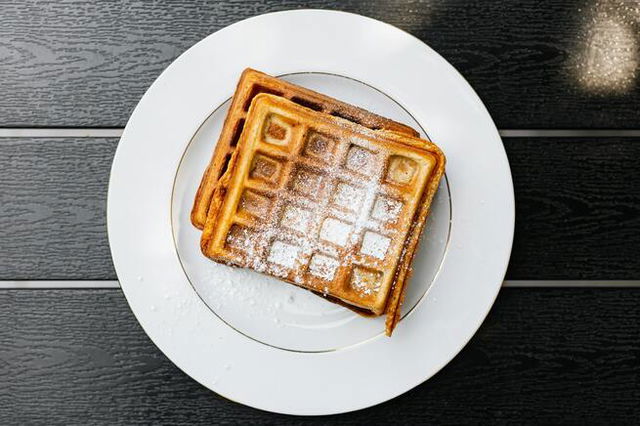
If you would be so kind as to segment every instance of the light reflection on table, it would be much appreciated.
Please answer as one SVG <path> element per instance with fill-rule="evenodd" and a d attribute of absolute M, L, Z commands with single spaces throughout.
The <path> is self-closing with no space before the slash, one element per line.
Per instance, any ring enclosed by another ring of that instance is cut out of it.
<path fill-rule="evenodd" d="M 639 34 L 640 24 L 640 1 L 611 0 L 597 0 L 585 9 L 579 9 L 583 28 L 570 61 L 571 74 L 581 88 L 586 92 L 602 95 L 621 95 L 629 92 L 635 87 L 640 61 Z"/>

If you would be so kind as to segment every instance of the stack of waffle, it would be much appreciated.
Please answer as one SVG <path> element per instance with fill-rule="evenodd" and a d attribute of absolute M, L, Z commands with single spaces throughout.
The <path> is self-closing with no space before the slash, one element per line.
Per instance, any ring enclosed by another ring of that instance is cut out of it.
<path fill-rule="evenodd" d="M 418 138 L 418 133 L 410 127 L 248 68 L 242 75 L 212 158 L 200 183 L 191 216 L 192 223 L 203 230 L 201 242 L 202 253 L 220 263 L 249 268 L 310 290 L 332 301 L 369 316 L 387 315 L 386 332 L 389 336 L 397 324 L 413 257 L 444 168 L 445 157 L 431 141 Z"/>

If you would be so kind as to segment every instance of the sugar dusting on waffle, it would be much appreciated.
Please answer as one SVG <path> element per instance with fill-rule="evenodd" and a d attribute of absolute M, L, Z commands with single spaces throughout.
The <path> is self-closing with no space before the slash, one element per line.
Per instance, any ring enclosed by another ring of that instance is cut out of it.
<path fill-rule="evenodd" d="M 203 249 L 212 258 L 275 276 L 378 314 L 383 313 L 395 279 L 396 265 L 404 258 L 403 254 L 418 203 L 436 161 L 430 152 L 417 150 L 394 140 L 403 138 L 390 132 L 383 135 L 342 120 L 305 110 L 284 99 L 266 95 L 257 95 L 247 116 L 243 136 L 223 184 L 230 186 L 224 192 L 216 227 L 206 226 L 202 241 L 215 241 Z"/>
<path fill-rule="evenodd" d="M 324 95 L 251 69 L 246 69 L 242 74 L 213 156 L 208 168 L 203 177 L 194 204 L 192 214 L 192 221 L 197 228 L 202 228 L 211 203 L 210 202 L 216 182 L 225 171 L 244 127 L 248 110 L 254 98 L 261 93 L 267 93 L 276 94 L 306 108 L 344 119 L 372 129 L 385 129 L 409 135 L 418 136 L 417 132 L 410 127 Z M 273 133 L 276 138 L 283 135 L 284 127 L 274 127 Z"/>
<path fill-rule="evenodd" d="M 360 253 L 380 260 L 384 259 L 392 239 L 380 234 L 381 223 L 396 221 L 404 203 L 379 195 L 380 191 L 383 168 L 375 158 L 381 151 L 374 152 L 362 147 L 363 141 L 356 137 L 342 143 L 349 146 L 343 163 L 334 163 L 323 170 L 320 176 L 305 170 L 293 172 L 288 185 L 283 186 L 274 196 L 285 198 L 292 191 L 309 197 L 296 198 L 295 203 L 284 203 L 279 214 L 272 215 L 271 220 L 264 222 L 256 233 L 234 225 L 227 236 L 227 243 L 245 253 L 245 263 L 258 272 L 267 272 L 280 277 L 289 277 L 291 269 L 299 271 L 292 277 L 296 283 L 303 284 L 307 273 L 329 283 L 333 281 L 339 268 L 347 266 L 354 262 L 354 251 L 337 249 L 360 245 Z M 353 289 L 364 297 L 379 291 L 379 284 L 369 285 L 371 277 L 353 276 Z M 356 180 L 345 177 L 343 167 L 362 175 Z M 257 246 L 258 240 L 273 241 L 261 254 Z M 268 123 L 267 131 L 283 137 L 286 133 Z M 309 138 L 317 154 L 323 144 L 316 139 Z M 258 204 L 252 207 L 264 215 L 266 210 Z M 320 290 L 326 295 L 330 286 L 324 285 Z M 313 196 L 319 197 L 323 193 L 325 198 L 313 200 Z"/>

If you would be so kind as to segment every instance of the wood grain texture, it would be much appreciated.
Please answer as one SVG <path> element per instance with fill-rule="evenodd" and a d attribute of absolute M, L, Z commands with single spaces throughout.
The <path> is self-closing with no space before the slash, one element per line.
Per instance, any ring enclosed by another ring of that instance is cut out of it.
<path fill-rule="evenodd" d="M 81 279 L 92 276 L 99 279 L 115 276 L 106 234 L 106 198 L 110 168 L 118 139 L 21 139 L 0 139 L 0 236 L 0 279 Z"/>
<path fill-rule="evenodd" d="M 606 0 L 595 2 L 580 0 L 475 1 L 399 0 L 288 0 L 253 2 L 234 0 L 216 1 L 157 1 L 95 2 L 87 0 L 65 1 L 29 1 L 3 2 L 0 20 L 0 126 L 75 126 L 104 127 L 123 126 L 139 98 L 164 68 L 186 49 L 209 34 L 239 20 L 267 12 L 301 8 L 337 9 L 361 14 L 385 21 L 409 32 L 430 45 L 462 73 L 477 91 L 500 128 L 640 128 L 640 87 L 634 79 L 633 53 L 639 42 L 640 15 L 633 0 Z M 593 86 L 582 84 L 578 76 L 591 67 L 597 71 L 592 77 L 606 82 L 611 70 L 624 69 L 621 86 L 594 90 Z M 619 37 L 617 46 L 610 43 L 614 36 Z M 593 54 L 584 51 L 588 48 L 596 49 Z M 322 27 L 312 31 L 328 31 Z"/>
<path fill-rule="evenodd" d="M 516 230 L 511 262 L 507 275 L 509 279 L 638 279 L 640 275 L 640 259 L 636 253 L 640 243 L 640 180 L 636 159 L 640 157 L 640 140 L 631 138 L 580 139 L 560 138 L 507 139 L 505 145 L 511 165 L 516 195 Z M 105 215 L 108 175 L 117 139 L 23 139 L 0 139 L 0 235 L 0 280 L 29 279 L 77 279 L 88 280 L 115 279 L 106 233 Z"/>
<path fill-rule="evenodd" d="M 516 224 L 513 250 L 507 277 L 512 279 L 637 279 L 640 275 L 640 257 L 637 252 L 640 245 L 640 177 L 636 160 L 640 157 L 640 140 L 611 138 L 602 139 L 572 138 L 534 139 L 504 139 L 513 177 L 516 202 Z"/>
<path fill-rule="evenodd" d="M 456 358 L 433 378 L 396 399 L 372 408 L 340 416 L 303 418 L 270 414 L 239 405 L 209 391 L 183 374 L 150 342 L 135 320 L 119 290 L 20 290 L 0 291 L 0 424 L 211 424 L 298 424 L 303 423 L 332 424 L 441 423 L 629 424 L 636 423 L 640 415 L 640 341 L 640 291 L 624 289 L 593 290 L 583 289 L 512 289 L 501 291 L 495 306 L 479 332 Z"/>

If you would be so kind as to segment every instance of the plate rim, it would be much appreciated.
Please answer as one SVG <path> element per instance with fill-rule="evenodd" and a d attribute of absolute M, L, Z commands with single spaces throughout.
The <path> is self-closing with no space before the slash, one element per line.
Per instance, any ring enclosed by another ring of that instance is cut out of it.
<path fill-rule="evenodd" d="M 319 17 L 331 19 L 346 16 L 371 26 L 381 28 L 380 23 L 397 36 L 400 32 L 405 39 L 407 35 L 422 49 L 426 49 L 427 54 L 441 63 L 456 75 L 457 79 L 468 90 L 471 97 L 475 97 L 476 104 L 486 116 L 495 135 L 500 140 L 497 130 L 481 100 L 462 76 L 445 60 L 423 42 L 412 35 L 389 24 L 365 16 L 344 12 L 310 9 L 276 12 L 255 16 L 235 23 L 204 38 L 182 54 L 163 71 L 146 92 L 134 110 L 126 126 L 115 153 L 109 181 L 107 200 L 107 230 L 113 263 L 121 283 L 121 289 L 134 315 L 152 342 L 179 368 L 192 378 L 204 386 L 229 399 L 234 400 L 233 396 L 211 385 L 210 381 L 202 380 L 189 372 L 182 362 L 176 362 L 166 349 L 171 343 L 167 341 L 166 336 L 159 336 L 156 331 L 150 331 L 151 326 L 132 300 L 134 296 L 132 278 L 127 271 L 127 279 L 121 278 L 125 273 L 123 264 L 118 254 L 120 241 L 114 217 L 116 209 L 114 202 L 116 187 L 121 184 L 118 177 L 118 166 L 124 151 L 123 141 L 134 139 L 130 134 L 139 113 L 139 109 L 151 91 L 159 85 L 170 71 L 191 52 L 216 35 L 240 26 L 289 15 L 296 14 L 300 17 L 311 14 Z M 246 400 L 236 402 L 263 410 L 291 414 L 330 414 L 346 412 L 368 407 L 385 401 L 405 392 L 430 378 L 455 357 L 473 336 L 486 317 L 496 299 L 507 268 L 513 241 L 513 233 L 515 221 L 515 203 L 512 179 L 506 154 L 502 145 L 502 165 L 506 165 L 506 186 L 511 189 L 506 194 L 506 205 L 507 231 L 504 248 L 503 263 L 499 274 L 501 278 L 495 287 L 488 303 L 470 332 L 464 338 L 459 340 L 458 347 L 446 360 L 439 364 L 425 369 L 429 371 L 425 375 L 388 393 L 383 397 L 353 406 L 343 406 L 332 410 L 329 406 L 320 409 L 293 407 L 276 407 L 271 404 L 252 403 Z M 394 94 L 377 86 L 373 86 L 385 93 Z M 424 126 L 424 122 L 417 117 L 420 124 Z M 143 282 L 138 275 L 138 285 Z M 416 116 L 411 109 L 407 109 L 412 115 Z M 406 106 L 405 102 L 399 101 L 401 105 Z M 434 133 L 429 125 L 430 134 Z"/>

